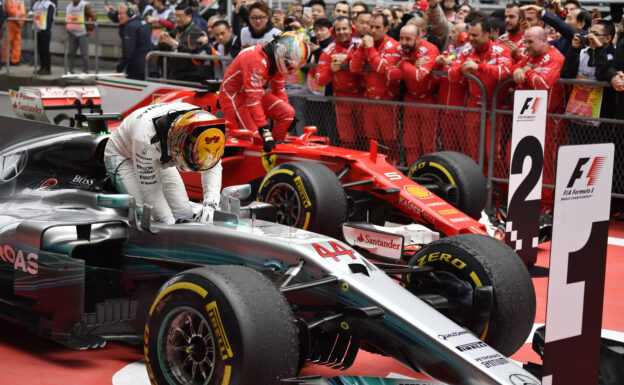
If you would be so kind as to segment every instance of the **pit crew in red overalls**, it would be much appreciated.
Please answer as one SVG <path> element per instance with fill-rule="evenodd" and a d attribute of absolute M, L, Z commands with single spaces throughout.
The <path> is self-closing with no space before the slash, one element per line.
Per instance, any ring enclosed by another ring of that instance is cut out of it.
<path fill-rule="evenodd" d="M 468 153 L 468 147 L 465 140 L 466 132 L 464 118 L 464 111 L 443 109 L 439 111 L 439 127 L 443 145 L 445 150 Z M 445 51 L 436 58 L 436 63 L 440 66 L 443 71 L 449 71 L 454 61 L 457 60 L 461 52 L 469 46 L 468 39 L 468 27 L 466 23 L 456 23 L 453 28 L 449 36 L 450 43 Z M 456 106 L 465 107 L 467 96 L 467 85 L 465 79 L 458 83 L 451 83 L 446 75 L 439 78 L 438 97 L 438 104 L 448 106 Z"/>
<path fill-rule="evenodd" d="M 449 71 L 448 76 L 450 82 L 459 83 L 464 79 L 464 75 L 472 74 L 479 78 L 485 87 L 488 98 L 492 96 L 494 90 L 499 83 L 511 76 L 511 58 L 509 50 L 500 44 L 492 42 L 489 38 L 490 24 L 487 20 L 481 19 L 473 22 L 469 30 L 469 41 L 471 46 L 462 52 Z M 478 159 L 479 144 L 480 112 L 466 112 L 466 137 L 468 144 L 468 153 L 474 160 Z M 483 101 L 480 87 L 475 81 L 468 79 L 468 96 L 467 107 L 480 108 L 483 102 L 489 108 L 489 100 Z M 487 139 L 489 138 L 490 124 L 488 118 L 486 129 L 486 160 L 489 154 L 489 150 L 487 146 Z"/>
<path fill-rule="evenodd" d="M 439 54 L 438 47 L 422 39 L 428 29 L 425 20 L 418 16 L 416 24 L 405 25 L 400 31 L 400 46 L 398 50 L 401 56 L 397 67 L 390 67 L 387 72 L 389 80 L 404 80 L 407 88 L 407 92 L 404 99 L 405 102 L 428 104 L 434 104 L 434 92 L 438 81 L 431 75 L 431 71 L 438 69 L 435 59 Z M 411 165 L 416 159 L 425 154 L 434 152 L 438 149 L 437 110 L 432 108 L 404 107 L 404 124 L 403 143 L 406 151 L 407 165 Z"/>
<path fill-rule="evenodd" d="M 366 86 L 366 95 L 368 99 L 383 100 L 395 100 L 399 93 L 399 80 L 389 80 L 386 73 L 388 68 L 396 65 L 400 57 L 397 50 L 399 43 L 387 36 L 389 25 L 387 17 L 382 14 L 376 14 L 371 17 L 370 26 L 370 35 L 363 36 L 362 45 L 357 48 L 350 63 L 350 68 L 352 72 L 363 74 Z M 396 121 L 397 111 L 396 105 L 367 104 L 363 108 L 363 126 L 366 137 L 370 139 L 382 139 L 385 145 L 390 148 L 390 162 L 399 163 L 399 147 Z M 369 65 L 373 70 L 362 71 L 364 64 Z"/>
<path fill-rule="evenodd" d="M 547 35 L 543 27 L 532 27 L 525 32 L 525 39 L 527 51 L 525 57 L 512 67 L 513 77 L 518 89 L 529 90 L 548 90 L 548 98 L 547 113 L 563 114 L 565 102 L 565 90 L 562 84 L 557 84 L 565 58 L 555 47 L 549 45 Z M 547 118 L 546 125 L 543 184 L 551 184 L 555 182 L 557 143 L 564 143 L 567 132 L 567 128 L 563 119 L 553 118 Z M 547 203 L 543 208 L 551 208 L 554 190 L 544 188 L 542 192 L 542 201 Z"/>
<path fill-rule="evenodd" d="M 271 42 L 261 45 L 250 47 L 240 52 L 231 64 L 226 73 L 220 89 L 219 104 L 229 122 L 236 122 L 240 128 L 259 132 L 264 141 L 264 152 L 271 152 L 275 147 L 275 141 L 283 140 L 293 122 L 295 111 L 289 103 L 284 87 L 284 75 L 295 71 L 305 64 L 309 57 L 310 52 L 307 41 L 303 36 L 293 32 L 285 32 Z M 273 132 L 268 128 L 267 117 L 275 121 Z M 269 85 L 271 90 L 266 90 Z"/>
<path fill-rule="evenodd" d="M 320 56 L 315 76 L 319 85 L 324 86 L 331 82 L 334 95 L 338 97 L 365 98 L 364 79 L 358 74 L 352 72 L 347 68 L 342 68 L 349 65 L 355 50 L 361 43 L 361 39 L 354 36 L 354 29 L 349 18 L 344 16 L 338 16 L 334 22 L 333 29 L 336 39 L 325 48 Z M 335 101 L 336 123 L 341 145 L 348 148 L 357 148 L 357 140 L 360 135 L 361 113 L 361 103 L 346 101 Z"/>

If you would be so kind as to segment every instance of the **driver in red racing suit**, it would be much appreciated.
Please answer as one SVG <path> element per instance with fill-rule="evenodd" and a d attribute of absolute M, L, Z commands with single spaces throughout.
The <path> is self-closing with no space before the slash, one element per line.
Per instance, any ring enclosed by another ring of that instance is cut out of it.
<path fill-rule="evenodd" d="M 237 122 L 240 128 L 259 132 L 264 141 L 263 150 L 270 153 L 275 147 L 275 140 L 283 140 L 293 122 L 295 111 L 289 103 L 284 87 L 285 82 L 284 75 L 295 71 L 307 62 L 310 51 L 307 42 L 303 36 L 292 32 L 285 32 L 274 40 L 263 45 L 258 45 L 245 49 L 234 59 L 225 76 L 220 89 L 219 104 L 229 122 Z M 276 121 L 272 133 L 267 123 L 267 117 Z M 266 89 L 270 85 L 270 92 Z"/>

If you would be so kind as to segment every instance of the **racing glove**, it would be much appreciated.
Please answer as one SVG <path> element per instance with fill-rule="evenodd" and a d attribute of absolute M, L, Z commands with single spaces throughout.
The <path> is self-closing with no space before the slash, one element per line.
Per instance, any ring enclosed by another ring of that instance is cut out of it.
<path fill-rule="evenodd" d="M 213 194 L 208 193 L 205 197 L 203 202 L 203 206 L 201 211 L 197 217 L 196 220 L 201 223 L 212 223 L 214 218 L 214 212 L 217 208 L 220 200 L 220 196 Z"/>
<path fill-rule="evenodd" d="M 276 145 L 271 132 L 268 126 L 264 126 L 259 128 L 258 131 L 260 135 L 263 139 L 263 152 L 271 152 L 275 149 Z"/>

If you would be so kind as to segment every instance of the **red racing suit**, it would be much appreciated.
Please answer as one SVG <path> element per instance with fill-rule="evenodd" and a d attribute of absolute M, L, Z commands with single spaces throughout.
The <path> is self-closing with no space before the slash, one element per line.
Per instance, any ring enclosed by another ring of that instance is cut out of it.
<path fill-rule="evenodd" d="M 444 148 L 446 150 L 468 153 L 468 149 L 465 140 L 465 132 L 464 111 L 442 109 L 439 112 L 439 127 Z M 439 78 L 438 97 L 438 104 L 449 106 L 465 106 L 467 96 L 466 79 L 458 83 L 451 83 L 446 75 Z M 442 52 L 444 56 L 455 61 L 463 50 L 469 46 L 468 43 L 460 47 L 449 45 L 446 51 Z M 449 71 L 451 66 L 443 66 L 442 71 Z"/>
<path fill-rule="evenodd" d="M 346 43 L 342 43 L 336 40 L 329 44 L 323 51 L 320 57 L 316 71 L 316 79 L 320 86 L 324 86 L 331 82 L 334 95 L 338 97 L 365 98 L 366 90 L 364 84 L 364 80 L 360 74 L 353 73 L 348 69 L 342 69 L 336 72 L 331 71 L 331 63 L 334 59 L 343 55 L 347 57 L 343 64 L 350 65 L 353 54 L 357 48 L 361 43 L 361 39 L 352 36 L 352 39 Z M 355 148 L 355 144 L 357 140 L 361 135 L 359 128 L 361 125 L 361 104 L 355 102 L 343 101 L 335 101 L 336 120 L 337 128 L 340 140 L 345 147 Z"/>
<path fill-rule="evenodd" d="M 397 67 L 388 67 L 387 74 L 389 80 L 404 80 L 407 90 L 404 101 L 409 102 L 427 104 L 435 104 L 434 93 L 438 81 L 431 75 L 431 71 L 438 69 L 435 59 L 439 54 L 438 47 L 424 40 L 420 39 L 413 50 L 406 54 L 400 45 L 397 50 L 401 56 Z M 437 110 L 432 108 L 404 107 L 404 128 L 403 141 L 407 157 L 407 164 L 410 165 L 423 154 L 428 154 L 436 151 L 438 134 L 437 129 Z M 425 61 L 419 68 L 414 65 L 416 61 L 421 59 Z"/>
<path fill-rule="evenodd" d="M 478 50 L 471 46 L 467 47 L 453 64 L 448 73 L 449 80 L 453 83 L 460 83 L 464 78 L 462 70 L 462 65 L 468 60 L 472 60 L 478 62 L 478 68 L 472 72 L 484 85 L 486 92 L 487 100 L 482 100 L 482 93 L 478 84 L 473 79 L 468 79 L 468 94 L 467 107 L 480 108 L 483 102 L 488 108 L 490 105 L 490 99 L 497 85 L 502 81 L 511 76 L 511 69 L 512 61 L 509 50 L 505 47 L 499 44 L 488 40 L 486 44 Z M 466 119 L 467 141 L 467 154 L 476 160 L 478 156 L 479 147 L 480 113 L 476 112 L 467 112 L 465 115 Z M 489 132 L 490 124 L 488 119 L 486 125 L 486 160 L 489 153 L 488 145 L 489 141 Z"/>
<path fill-rule="evenodd" d="M 270 74 L 270 59 L 263 50 L 264 45 L 257 45 L 241 51 L 231 64 L 227 71 L 221 86 L 219 96 L 219 104 L 226 116 L 227 120 L 233 123 L 237 122 L 240 128 L 255 131 L 259 128 L 267 125 L 267 117 L 276 121 L 272 132 L 275 140 L 284 140 L 296 112 L 288 102 L 284 86 L 285 82 L 283 74 L 278 73 Z M 270 91 L 265 90 L 270 84 Z"/>
<path fill-rule="evenodd" d="M 557 83 L 565 58 L 555 47 L 549 46 L 548 51 L 539 56 L 527 56 L 512 67 L 512 74 L 516 69 L 528 66 L 532 68 L 525 73 L 525 82 L 518 85 L 516 89 L 527 90 L 548 90 L 548 98 L 547 113 L 553 113 L 560 114 L 564 113 L 566 97 L 564 85 Z M 543 184 L 554 184 L 557 155 L 557 143 L 566 143 L 567 131 L 566 121 L 556 118 L 547 118 L 546 125 Z M 555 192 L 551 189 L 543 189 L 542 202 L 552 203 Z"/>
<path fill-rule="evenodd" d="M 511 34 L 507 32 L 500 36 L 497 42 L 499 43 L 503 40 L 508 40 L 516 44 L 519 50 L 520 54 L 514 61 L 518 61 L 522 59 L 521 58 L 526 56 L 526 47 L 524 39 L 524 32 L 520 32 L 516 34 Z"/>
<path fill-rule="evenodd" d="M 373 70 L 363 71 L 366 87 L 366 95 L 368 99 L 383 100 L 394 100 L 398 96 L 400 80 L 390 80 L 387 76 L 387 69 L 399 61 L 400 55 L 397 50 L 399 43 L 387 36 L 382 40 L 374 43 L 373 47 L 365 48 L 361 45 L 356 49 L 350 64 L 351 72 L 362 73 L 363 65 L 368 64 Z M 398 138 L 396 120 L 397 113 L 396 106 L 377 104 L 367 104 L 363 107 L 364 129 L 365 135 L 370 139 L 383 139 L 386 145 L 392 146 L 391 142 L 396 142 Z M 398 146 L 390 152 L 396 152 L 390 155 L 394 161 L 398 160 Z"/>

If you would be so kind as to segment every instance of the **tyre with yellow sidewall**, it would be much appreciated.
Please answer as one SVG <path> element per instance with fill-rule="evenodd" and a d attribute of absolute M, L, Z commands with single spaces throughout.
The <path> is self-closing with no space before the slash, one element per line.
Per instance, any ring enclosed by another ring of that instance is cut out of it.
<path fill-rule="evenodd" d="M 278 223 L 311 231 L 337 238 L 341 238 L 341 227 L 347 218 L 347 199 L 341 183 L 334 173 L 328 168 L 316 162 L 303 161 L 283 163 L 271 170 L 265 177 L 258 190 L 257 200 L 268 203 L 276 207 Z"/>
<path fill-rule="evenodd" d="M 426 155 L 414 162 L 409 168 L 407 174 L 408 177 L 432 177 L 433 180 L 457 186 L 457 196 L 449 197 L 443 197 L 451 204 L 466 214 L 473 218 L 478 219 L 481 217 L 481 212 L 486 205 L 487 197 L 486 181 L 480 168 L 471 158 L 462 153 L 451 151 L 443 151 Z"/>
<path fill-rule="evenodd" d="M 472 332 L 501 353 L 509 356 L 516 352 L 525 342 L 533 327 L 536 309 L 536 300 L 534 288 L 529 272 L 519 256 L 506 244 L 490 236 L 479 234 L 464 234 L 440 239 L 425 246 L 409 261 L 410 265 L 433 267 L 439 277 L 449 276 L 473 288 L 491 286 L 493 294 L 493 302 L 490 316 L 485 325 Z M 417 275 L 406 276 L 409 282 L 405 288 L 415 292 Z M 462 321 L 456 317 L 445 314 L 461 325 Z"/>
<path fill-rule="evenodd" d="M 150 383 L 157 385 L 197 384 L 220 385 L 241 385 L 253 383 L 279 385 L 280 379 L 296 376 L 298 369 L 299 346 L 297 330 L 289 304 L 273 283 L 258 272 L 243 266 L 212 266 L 192 269 L 178 274 L 162 286 L 150 310 L 144 337 L 144 349 Z"/>

